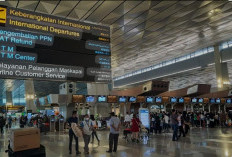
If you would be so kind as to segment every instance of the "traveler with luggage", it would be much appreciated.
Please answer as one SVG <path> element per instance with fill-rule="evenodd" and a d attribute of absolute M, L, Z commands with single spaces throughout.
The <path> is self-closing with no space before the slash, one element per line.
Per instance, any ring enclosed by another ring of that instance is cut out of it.
<path fill-rule="evenodd" d="M 178 139 L 178 134 L 177 136 L 178 132 L 178 119 L 177 121 L 178 115 L 176 113 L 175 108 L 174 110 L 173 108 L 172 113 L 170 117 L 170 121 L 172 126 L 173 132 L 172 142 L 173 141 L 177 141 Z"/>
<path fill-rule="evenodd" d="M 71 127 L 71 124 L 74 123 L 78 124 L 77 111 L 73 111 L 72 115 L 73 116 L 69 118 L 67 122 L 68 122 L 69 126 L 69 154 L 72 154 L 72 144 L 73 138 L 75 139 L 76 143 L 76 155 L 80 155 L 82 153 L 79 151 L 79 147 L 78 138 L 74 133 Z"/>

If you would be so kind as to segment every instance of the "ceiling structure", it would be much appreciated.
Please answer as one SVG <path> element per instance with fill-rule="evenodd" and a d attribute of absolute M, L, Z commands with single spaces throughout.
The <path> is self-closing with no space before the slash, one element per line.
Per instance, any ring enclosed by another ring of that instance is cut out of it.
<path fill-rule="evenodd" d="M 149 0 L 143 1 L 137 0 L 119 1 L 101 0 L 97 1 L 59 0 L 6 0 L 6 2 L 0 2 L 0 4 L 9 6 L 53 15 L 75 20 L 80 21 L 86 21 L 111 26 L 112 60 L 112 67 L 113 77 L 120 76 L 126 73 L 130 72 L 159 63 L 163 61 L 178 57 L 183 55 L 228 39 L 232 38 L 232 2 L 226 1 L 176 1 L 172 0 L 168 1 L 155 1 Z"/>

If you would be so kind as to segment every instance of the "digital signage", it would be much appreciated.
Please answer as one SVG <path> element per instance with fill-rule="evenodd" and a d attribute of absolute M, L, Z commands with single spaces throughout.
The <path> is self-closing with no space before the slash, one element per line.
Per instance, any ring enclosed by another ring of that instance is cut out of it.
<path fill-rule="evenodd" d="M 89 82 L 104 82 L 106 83 L 111 82 L 111 59 L 110 36 L 110 27 L 97 25 L 88 23 L 71 20 L 64 18 L 49 15 L 30 11 L 3 6 L 0 6 L 1 13 L 0 17 L 0 58 L 1 64 L 8 64 L 8 62 L 12 62 L 12 64 L 17 64 L 20 62 L 36 63 L 37 66 L 52 65 L 62 67 L 67 67 L 68 66 L 80 68 L 83 72 L 81 77 L 60 77 L 61 73 L 57 71 L 53 73 L 54 77 L 37 77 L 37 75 L 31 75 L 32 72 L 28 69 L 24 69 L 23 73 L 31 73 L 25 77 L 17 74 L 17 78 L 21 79 L 62 80 L 82 81 Z M 2 72 L 2 75 L 6 75 L 7 78 L 15 78 L 17 68 L 12 71 Z"/>
<path fill-rule="evenodd" d="M 231 104 L 232 100 L 231 102 L 231 99 L 226 99 L 226 103 L 229 104 Z"/>
<path fill-rule="evenodd" d="M 154 102 L 154 98 L 152 97 L 146 97 L 146 102 L 149 103 L 153 103 Z"/>
<path fill-rule="evenodd" d="M 130 96 L 132 97 L 128 97 L 128 102 L 136 102 L 136 97 Z"/>
<path fill-rule="evenodd" d="M 161 103 L 162 101 L 162 97 L 157 97 L 155 98 L 156 102 L 157 103 Z"/>
<path fill-rule="evenodd" d="M 197 98 L 192 98 L 192 102 L 191 100 L 192 103 L 197 103 Z"/>
<path fill-rule="evenodd" d="M 179 98 L 178 101 L 180 103 L 184 103 L 184 98 Z"/>
<path fill-rule="evenodd" d="M 221 103 L 221 99 L 219 98 L 217 98 L 216 101 L 216 103 Z"/>
<path fill-rule="evenodd" d="M 107 102 L 110 103 L 117 103 L 118 102 L 117 97 L 118 96 L 107 96 Z"/>
<path fill-rule="evenodd" d="M 87 97 L 86 95 L 86 101 L 87 103 L 91 103 L 95 102 L 95 96 L 88 95 Z"/>
<path fill-rule="evenodd" d="M 98 102 L 103 103 L 103 102 L 107 102 L 106 97 L 107 96 L 98 96 Z"/>
<path fill-rule="evenodd" d="M 119 96 L 118 100 L 120 104 L 121 103 L 126 103 L 127 101 L 127 97 L 123 96 Z"/>
<path fill-rule="evenodd" d="M 210 103 L 215 103 L 215 98 L 211 98 L 210 101 Z"/>
<path fill-rule="evenodd" d="M 177 98 L 175 97 L 170 97 L 170 102 L 172 103 L 176 103 L 177 102 Z"/>
<path fill-rule="evenodd" d="M 203 103 L 204 101 L 204 99 L 203 98 L 199 98 L 198 101 L 199 103 Z"/>
<path fill-rule="evenodd" d="M 85 98 L 84 95 L 73 95 L 72 100 L 73 98 L 72 102 L 77 103 L 84 103 L 85 102 Z"/>

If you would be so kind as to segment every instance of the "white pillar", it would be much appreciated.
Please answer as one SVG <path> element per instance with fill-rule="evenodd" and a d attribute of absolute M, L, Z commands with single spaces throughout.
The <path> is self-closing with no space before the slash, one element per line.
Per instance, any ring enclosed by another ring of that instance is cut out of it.
<path fill-rule="evenodd" d="M 184 111 L 186 111 L 186 104 L 184 104 Z"/>
<path fill-rule="evenodd" d="M 205 111 L 204 108 L 204 104 L 202 107 L 203 111 Z"/>
<path fill-rule="evenodd" d="M 220 105 L 219 103 L 218 105 L 218 113 L 220 113 L 221 112 Z"/>
<path fill-rule="evenodd" d="M 164 110 L 166 113 L 166 106 L 167 104 L 165 102 L 164 106 Z"/>
<path fill-rule="evenodd" d="M 174 109 L 174 104 L 171 104 L 171 109 Z"/>
<path fill-rule="evenodd" d="M 191 104 L 191 112 L 195 111 L 193 109 L 193 104 Z"/>

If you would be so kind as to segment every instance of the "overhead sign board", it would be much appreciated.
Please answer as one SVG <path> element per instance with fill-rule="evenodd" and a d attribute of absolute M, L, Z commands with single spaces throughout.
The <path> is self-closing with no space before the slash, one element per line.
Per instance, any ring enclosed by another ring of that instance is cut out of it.
<path fill-rule="evenodd" d="M 7 27 L 22 29 L 26 30 L 30 30 L 38 32 L 45 32 L 59 36 L 65 37 L 69 37 L 73 39 L 81 39 L 82 33 L 86 32 L 90 33 L 94 35 L 101 36 L 103 42 L 104 41 L 109 41 L 110 36 L 110 32 L 109 27 L 102 26 L 91 24 L 85 22 L 81 22 L 58 17 L 45 14 L 28 11 L 14 8 L 7 7 L 6 18 L 7 19 L 5 23 Z"/>

